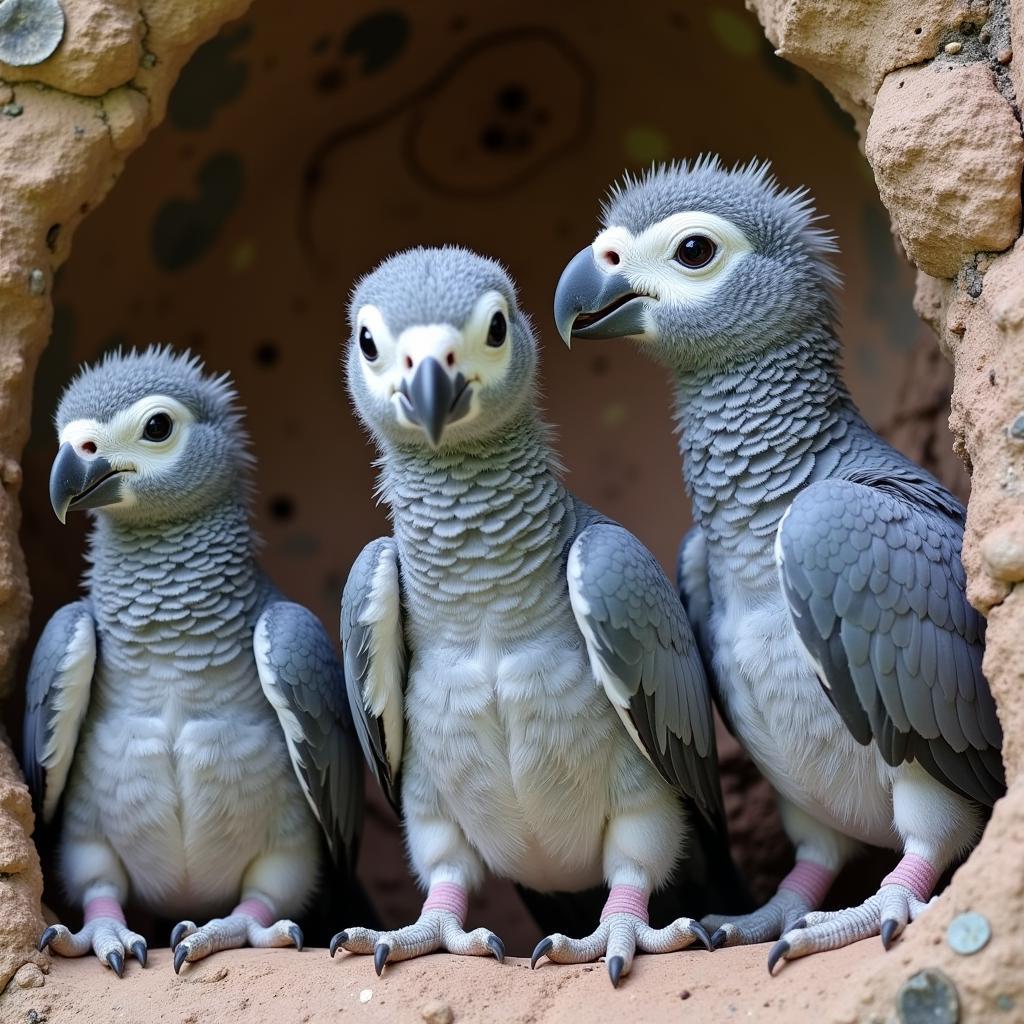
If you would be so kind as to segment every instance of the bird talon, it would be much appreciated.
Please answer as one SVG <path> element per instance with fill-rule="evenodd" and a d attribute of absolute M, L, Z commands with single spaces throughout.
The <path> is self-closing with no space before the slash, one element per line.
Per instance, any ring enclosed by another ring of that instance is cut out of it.
<path fill-rule="evenodd" d="M 46 949 L 56 937 L 58 933 L 57 927 L 52 926 L 48 926 L 44 931 L 39 939 L 38 948 L 40 952 Z"/>
<path fill-rule="evenodd" d="M 486 943 L 496 959 L 499 963 L 503 963 L 505 955 L 505 949 L 502 940 L 492 932 L 487 938 Z"/>
<path fill-rule="evenodd" d="M 172 950 L 175 950 L 180 942 L 189 931 L 190 924 L 187 922 L 180 922 L 174 926 L 171 933 L 170 940 L 170 946 Z"/>
<path fill-rule="evenodd" d="M 145 941 L 138 940 L 131 945 L 133 955 L 143 969 L 147 966 L 148 955 L 148 951 Z"/>
<path fill-rule="evenodd" d="M 769 954 L 768 961 L 768 971 L 771 976 L 776 965 L 780 959 L 784 959 L 790 951 L 790 943 L 784 939 L 780 939 L 772 948 Z"/>
<path fill-rule="evenodd" d="M 712 943 L 712 939 L 708 934 L 705 928 L 699 922 L 695 921 L 690 926 L 691 930 L 695 935 L 695 941 L 703 945 L 706 950 L 711 951 L 715 948 Z"/>
<path fill-rule="evenodd" d="M 188 954 L 188 948 L 179 944 L 174 953 L 173 967 L 176 975 L 179 974 L 182 966 L 186 961 Z"/>
<path fill-rule="evenodd" d="M 106 954 L 106 961 L 110 967 L 119 978 L 123 978 L 124 966 L 123 954 L 116 950 L 112 950 Z"/>
<path fill-rule="evenodd" d="M 899 927 L 899 922 L 893 919 L 888 919 L 882 922 L 880 930 L 881 941 L 885 950 L 888 951 L 892 945 Z"/>
<path fill-rule="evenodd" d="M 330 956 L 334 958 L 338 948 L 348 941 L 348 933 L 345 931 L 340 931 L 334 935 L 330 942 L 329 948 Z"/>
<path fill-rule="evenodd" d="M 724 928 L 720 927 L 710 936 L 710 950 L 716 950 L 726 945 L 728 938 L 728 934 Z"/>
<path fill-rule="evenodd" d="M 388 961 L 391 951 L 391 947 L 386 943 L 381 942 L 376 945 L 374 952 L 374 965 L 377 976 L 381 976 L 384 968 Z"/>
<path fill-rule="evenodd" d="M 620 981 L 624 966 L 624 958 L 621 956 L 613 956 L 607 959 L 608 972 L 613 988 L 617 988 Z"/>
<path fill-rule="evenodd" d="M 531 957 L 531 969 L 535 969 L 539 960 L 550 952 L 554 944 L 553 940 L 550 936 L 541 940 L 535 948 Z"/>
<path fill-rule="evenodd" d="M 288 928 L 288 933 L 297 951 L 302 951 L 304 942 L 304 937 L 302 932 L 298 925 L 292 923 Z"/>

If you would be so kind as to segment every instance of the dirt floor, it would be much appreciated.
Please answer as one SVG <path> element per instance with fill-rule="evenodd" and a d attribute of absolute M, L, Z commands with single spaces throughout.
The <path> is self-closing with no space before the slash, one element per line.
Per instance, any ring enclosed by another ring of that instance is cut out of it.
<path fill-rule="evenodd" d="M 344 1020 L 393 1023 L 426 1021 L 441 1024 L 449 1019 L 438 1002 L 449 1008 L 454 1021 L 511 1024 L 558 1024 L 574 1022 L 621 1024 L 642 1020 L 644 1024 L 747 1021 L 793 1024 L 821 1021 L 826 998 L 831 1009 L 851 972 L 868 958 L 885 955 L 876 940 L 786 965 L 774 979 L 765 972 L 768 946 L 638 957 L 631 975 L 613 991 L 603 965 L 565 966 L 546 964 L 531 972 L 528 961 L 510 958 L 501 966 L 487 960 L 439 955 L 395 965 L 377 979 L 369 958 L 341 955 L 332 962 L 325 950 L 250 950 L 223 952 L 174 976 L 168 949 L 154 950 L 145 971 L 132 962 L 121 981 L 93 959 L 56 960 L 43 987 L 22 990 L 13 985 L 0 999 L 0 1019 L 5 1024 L 65 1024 L 72 1021 L 93 1024 L 243 1024 L 266 1021 L 281 1024 L 314 1024 Z M 298 958 L 304 970 L 293 970 Z"/>

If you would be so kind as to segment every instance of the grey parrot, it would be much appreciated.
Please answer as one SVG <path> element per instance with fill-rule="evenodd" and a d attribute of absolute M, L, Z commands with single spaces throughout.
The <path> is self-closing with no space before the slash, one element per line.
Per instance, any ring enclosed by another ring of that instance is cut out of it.
<path fill-rule="evenodd" d="M 822 228 L 805 190 L 785 191 L 761 162 L 726 170 L 715 157 L 655 168 L 612 189 L 598 235 L 566 268 L 555 292 L 555 319 L 564 340 L 628 337 L 673 375 L 685 479 L 696 523 L 680 549 L 679 582 L 724 718 L 777 793 L 783 824 L 796 849 L 796 866 L 763 909 L 735 919 L 705 919 L 714 947 L 775 939 L 768 965 L 879 934 L 886 947 L 927 905 L 940 874 L 977 841 L 987 810 L 1004 790 L 1000 726 L 982 668 L 985 623 L 967 601 L 960 552 L 966 511 L 939 482 L 880 439 L 862 419 L 841 378 L 836 327 L 834 237 Z M 833 913 L 818 910 L 836 873 L 855 855 L 861 843 L 896 849 L 903 859 L 863 905 Z"/>
<path fill-rule="evenodd" d="M 67 957 L 93 952 L 121 976 L 128 954 L 145 966 L 147 942 L 125 924 L 125 900 L 174 920 L 233 911 L 199 926 L 183 919 L 171 934 L 175 970 L 225 947 L 302 945 L 302 933 L 288 917 L 304 909 L 315 890 L 323 840 L 343 876 L 352 870 L 362 815 L 362 772 L 339 660 L 323 627 L 310 611 L 281 597 L 257 566 L 250 518 L 252 458 L 232 382 L 206 374 L 198 359 L 163 348 L 110 355 L 77 375 L 62 396 L 56 416 L 59 447 L 50 478 L 51 505 L 62 523 L 68 511 L 93 510 L 84 597 L 60 609 L 47 624 L 30 663 L 24 733 L 24 768 L 44 821 L 52 820 L 62 806 L 58 874 L 70 898 L 84 907 L 84 927 L 75 934 L 62 924 L 46 928 L 39 945 Z"/>
<path fill-rule="evenodd" d="M 648 925 L 648 897 L 667 882 L 687 843 L 689 817 L 702 815 L 723 830 L 710 694 L 697 648 L 678 596 L 650 553 L 636 538 L 568 493 L 537 405 L 537 344 L 508 275 L 497 263 L 461 248 L 414 249 L 388 259 L 358 284 L 351 303 L 347 379 L 353 406 L 380 451 L 380 495 L 392 514 L 393 534 L 367 544 L 351 570 L 341 602 L 344 664 L 357 731 L 380 783 L 401 810 L 413 871 L 428 894 L 417 923 L 389 932 L 353 926 L 335 936 L 330 949 L 374 955 L 375 967 L 438 950 L 503 958 L 502 941 L 489 929 L 463 930 L 469 896 L 489 871 L 541 893 L 570 893 L 607 883 L 611 890 L 595 931 L 581 940 L 554 933 L 538 943 L 531 962 L 581 963 L 605 957 L 613 985 L 630 970 L 635 951 L 666 952 L 709 940 L 699 922 L 684 917 L 659 930 Z"/>

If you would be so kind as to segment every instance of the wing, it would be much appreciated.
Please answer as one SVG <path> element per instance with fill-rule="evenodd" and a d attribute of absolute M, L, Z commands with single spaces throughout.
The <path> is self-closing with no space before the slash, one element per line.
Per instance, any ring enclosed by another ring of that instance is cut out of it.
<path fill-rule="evenodd" d="M 399 812 L 399 778 L 404 738 L 404 694 L 406 678 L 406 652 L 401 618 L 401 596 L 397 546 L 391 538 L 379 538 L 365 547 L 352 567 L 343 593 L 341 615 L 342 642 L 349 703 L 366 760 L 393 807 Z"/>
<path fill-rule="evenodd" d="M 322 828 L 335 863 L 355 865 L 363 806 L 363 778 L 346 699 L 342 668 L 320 621 L 304 607 L 287 601 L 277 601 L 266 607 L 257 621 L 254 633 L 254 651 L 263 692 L 277 713 L 295 773 L 306 798 Z"/>
<path fill-rule="evenodd" d="M 96 639 L 94 622 L 87 602 L 79 601 L 62 607 L 48 622 L 34 651 L 28 674 L 23 746 L 24 769 L 33 798 L 45 822 L 52 820 L 64 789 L 76 749 L 80 728 L 88 707 L 96 658 Z"/>
<path fill-rule="evenodd" d="M 638 745 L 666 779 L 695 801 L 704 815 L 717 826 L 724 821 L 718 775 L 713 721 L 707 681 L 692 632 L 678 596 L 653 557 L 627 530 L 613 524 L 599 524 L 584 529 L 573 543 L 568 560 L 568 584 L 573 611 L 587 647 L 592 669 Z"/>
<path fill-rule="evenodd" d="M 827 480 L 809 486 L 796 498 L 780 524 L 775 545 L 783 592 L 797 632 L 830 697 L 854 737 L 863 745 L 873 741 L 889 765 L 916 760 L 935 778 L 956 791 L 989 806 L 1004 790 L 1000 728 L 990 690 L 982 674 L 985 622 L 966 600 L 966 580 L 960 557 L 962 526 L 939 511 L 919 507 L 899 495 L 850 481 Z"/>

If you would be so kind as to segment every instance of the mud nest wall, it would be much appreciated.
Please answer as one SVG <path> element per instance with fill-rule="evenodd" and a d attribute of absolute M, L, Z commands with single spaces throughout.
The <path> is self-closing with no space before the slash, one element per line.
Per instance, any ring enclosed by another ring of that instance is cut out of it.
<path fill-rule="evenodd" d="M 192 347 L 240 381 L 261 463 L 258 525 L 269 543 L 265 563 L 284 589 L 334 621 L 338 587 L 355 552 L 385 525 L 370 501 L 369 454 L 344 407 L 337 364 L 345 298 L 352 279 L 389 250 L 418 242 L 461 241 L 506 259 L 544 333 L 552 285 L 565 257 L 594 227 L 597 196 L 622 167 L 711 148 L 731 159 L 771 155 L 783 180 L 809 184 L 840 234 L 845 253 L 844 335 L 853 390 L 874 423 L 964 496 L 967 480 L 946 429 L 951 369 L 909 309 L 911 273 L 896 246 L 920 269 L 917 304 L 957 372 L 953 422 L 957 452 L 974 471 L 967 555 L 973 600 L 992 617 L 987 667 L 1006 727 L 1008 772 L 1017 779 L 1024 708 L 1016 694 L 1014 582 L 1024 577 L 1024 529 L 1019 490 L 1024 433 L 1020 338 L 1024 325 L 1023 257 L 1010 251 L 1020 231 L 1021 152 L 1009 7 L 961 3 L 789 2 L 756 4 L 770 46 L 738 2 L 651 4 L 631 15 L 631 52 L 647 55 L 620 83 L 622 16 L 595 4 L 587 22 L 535 2 L 380 11 L 372 4 L 310 4 L 300 16 L 264 3 L 201 50 L 170 97 L 170 121 L 133 160 L 117 190 L 77 236 L 76 257 L 54 282 L 79 222 L 105 196 L 130 154 L 164 115 L 171 86 L 194 48 L 247 5 L 73 1 L 59 49 L 38 65 L 0 68 L 0 162 L 6 187 L 0 202 L 0 467 L 0 653 L 12 732 L 20 715 L 16 653 L 28 625 L 28 587 L 18 523 L 34 590 L 33 630 L 75 592 L 82 532 L 59 530 L 45 502 L 52 402 L 77 362 L 116 344 L 168 340 Z M 655 368 L 616 348 L 568 355 L 549 343 L 544 354 L 548 402 L 574 489 L 638 531 L 667 565 L 686 520 L 663 380 Z M 1018 855 L 1024 799 L 1016 788 L 1000 806 L 983 844 L 937 907 L 831 1011 L 839 1019 L 888 1018 L 897 986 L 922 966 L 940 966 L 956 981 L 966 1008 L 983 1021 L 1024 995 L 1020 989 L 1022 871 Z M 40 929 L 40 876 L 27 797 L 12 759 L 0 750 L 0 985 L 21 966 L 18 983 L 35 984 L 46 959 L 30 952 Z M 787 858 L 766 792 L 733 746 L 724 746 L 725 782 L 740 858 L 762 893 L 774 883 Z M 387 919 L 415 899 L 410 882 L 383 875 L 377 850 L 399 851 L 393 820 L 377 805 L 371 815 L 363 865 Z M 940 938 L 951 915 L 968 907 L 986 913 L 996 935 L 971 961 L 954 958 Z M 821 80 L 854 120 L 897 234 L 895 245 L 850 124 L 813 80 L 771 55 L 771 47 Z M 325 479 L 314 457 L 330 438 L 337 473 Z M 513 904 L 498 886 L 486 898 Z"/>

